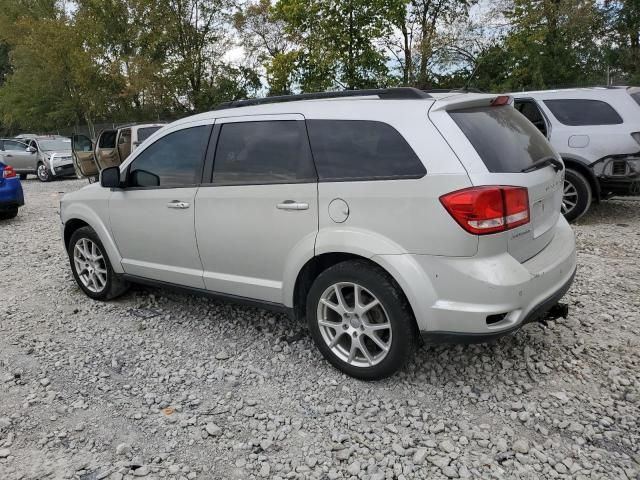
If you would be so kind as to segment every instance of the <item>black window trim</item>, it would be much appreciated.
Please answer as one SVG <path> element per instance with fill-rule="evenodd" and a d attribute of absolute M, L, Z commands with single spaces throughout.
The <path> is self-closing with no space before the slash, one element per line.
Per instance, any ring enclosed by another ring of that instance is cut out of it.
<path fill-rule="evenodd" d="M 620 125 L 624 124 L 624 119 L 612 104 L 604 100 L 589 98 L 548 98 L 541 101 L 553 116 L 561 125 L 575 127 L 588 127 L 609 126 Z M 560 120 L 550 107 L 548 102 L 553 102 L 556 101 L 573 101 L 596 102 L 604 103 L 606 105 L 613 111 L 620 121 L 615 123 L 592 123 L 584 124 L 566 123 Z"/>
<path fill-rule="evenodd" d="M 124 185 L 122 190 L 129 191 L 141 191 L 173 189 L 192 188 L 196 188 L 202 186 L 203 178 L 211 145 L 212 136 L 212 132 L 214 129 L 214 124 L 209 124 L 205 123 L 200 125 L 193 125 L 170 131 L 145 148 L 139 153 L 141 154 L 157 142 L 171 134 L 192 128 L 203 127 L 208 127 L 208 139 L 204 154 L 201 161 L 200 178 L 199 182 L 192 184 L 188 184 L 172 186 L 142 187 L 133 187 L 128 185 L 131 167 L 138 157 L 138 155 L 128 164 L 124 172 L 121 172 L 121 176 L 124 175 L 124 179 L 122 181 Z"/>

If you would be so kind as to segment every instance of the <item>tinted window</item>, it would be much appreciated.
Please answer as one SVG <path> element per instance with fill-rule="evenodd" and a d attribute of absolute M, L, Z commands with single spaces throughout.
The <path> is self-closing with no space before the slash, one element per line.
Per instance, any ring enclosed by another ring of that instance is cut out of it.
<path fill-rule="evenodd" d="M 106 131 L 101 134 L 99 141 L 99 148 L 115 148 L 116 144 L 116 139 L 117 131 Z"/>
<path fill-rule="evenodd" d="M 73 138 L 73 150 L 80 152 L 88 152 L 92 151 L 92 144 L 91 140 L 87 137 L 83 135 L 74 135 Z"/>
<path fill-rule="evenodd" d="M 639 106 L 640 104 L 640 92 L 636 93 L 631 94 L 631 96 Z"/>
<path fill-rule="evenodd" d="M 148 138 L 154 133 L 159 130 L 163 126 L 158 126 L 154 127 L 148 127 L 140 128 L 137 130 L 138 142 L 141 143 Z"/>
<path fill-rule="evenodd" d="M 320 181 L 371 180 L 397 178 L 420 178 L 427 172 L 415 153 L 398 131 L 389 125 L 381 122 L 371 121 L 336 120 L 309 120 L 307 122 L 312 149 Z"/>
<path fill-rule="evenodd" d="M 23 143 L 15 141 L 9 140 L 5 140 L 4 143 L 4 150 L 9 151 L 25 151 L 27 147 L 27 145 Z"/>
<path fill-rule="evenodd" d="M 213 182 L 219 184 L 250 184 L 297 183 L 315 181 L 315 172 L 311 156 L 304 121 L 265 121 L 259 122 L 227 123 L 222 125 L 216 151 L 213 176 Z"/>
<path fill-rule="evenodd" d="M 544 118 L 537 105 L 533 101 L 529 100 L 516 100 L 514 105 L 517 110 L 521 113 L 532 123 L 546 136 L 547 132 L 546 125 Z"/>
<path fill-rule="evenodd" d="M 560 100 L 545 100 L 544 103 L 558 120 L 565 125 L 576 126 L 599 125 L 610 125 L 623 123 L 622 119 L 616 111 L 610 105 L 605 102 L 596 100 L 570 99 L 562 99 Z"/>
<path fill-rule="evenodd" d="M 458 110 L 448 113 L 467 137 L 490 172 L 501 173 L 518 173 L 538 161 L 551 156 L 555 158 L 555 154 L 547 140 L 535 126 L 522 115 L 509 105 L 501 107 L 482 107 Z"/>
<path fill-rule="evenodd" d="M 151 187 L 155 186 L 168 187 L 176 187 L 196 184 L 200 183 L 201 171 L 208 142 L 211 126 L 199 126 L 171 133 L 159 139 L 147 148 L 132 162 L 129 172 L 129 185 L 137 187 Z"/>

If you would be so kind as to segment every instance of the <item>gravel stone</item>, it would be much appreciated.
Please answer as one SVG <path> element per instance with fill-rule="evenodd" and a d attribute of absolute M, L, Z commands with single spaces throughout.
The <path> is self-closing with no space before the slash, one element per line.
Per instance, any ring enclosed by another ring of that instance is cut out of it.
<path fill-rule="evenodd" d="M 383 382 L 359 382 L 342 375 L 325 362 L 312 343 L 304 325 L 281 314 L 161 289 L 136 286 L 121 297 L 108 302 L 90 301 L 74 283 L 61 239 L 58 214 L 60 195 L 88 185 L 86 180 L 58 180 L 44 184 L 32 177 L 22 182 L 27 203 L 16 219 L 0 224 L 0 426 L 0 480 L 59 478 L 125 480 L 136 478 L 179 480 L 219 478 L 399 479 L 492 478 L 601 480 L 611 478 L 640 479 L 640 279 L 640 198 L 612 199 L 596 204 L 575 226 L 579 266 L 574 283 L 563 301 L 570 306 L 568 318 L 526 325 L 516 333 L 487 344 L 422 347 L 402 371 Z"/>

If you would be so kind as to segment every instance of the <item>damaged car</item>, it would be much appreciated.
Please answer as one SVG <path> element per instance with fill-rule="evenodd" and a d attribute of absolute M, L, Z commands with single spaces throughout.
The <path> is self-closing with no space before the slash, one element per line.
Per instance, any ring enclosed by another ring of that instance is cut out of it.
<path fill-rule="evenodd" d="M 591 203 L 614 196 L 640 195 L 640 87 L 594 87 L 513 93 L 516 109 L 526 117 L 545 135 L 562 158 L 566 168 L 562 212 L 569 221 L 576 220 L 589 210 Z"/>

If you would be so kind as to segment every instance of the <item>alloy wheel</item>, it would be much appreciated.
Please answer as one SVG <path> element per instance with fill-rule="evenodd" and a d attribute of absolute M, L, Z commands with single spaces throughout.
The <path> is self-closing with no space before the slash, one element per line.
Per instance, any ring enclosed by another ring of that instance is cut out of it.
<path fill-rule="evenodd" d="M 573 210 L 576 206 L 578 202 L 578 193 L 576 187 L 570 182 L 565 179 L 564 184 L 562 204 L 561 211 L 563 215 L 566 215 Z"/>
<path fill-rule="evenodd" d="M 37 175 L 39 179 L 40 180 L 44 182 L 48 181 L 49 177 L 49 173 L 45 165 L 41 163 L 41 164 L 38 165 L 37 170 Z"/>
<path fill-rule="evenodd" d="M 330 286 L 322 294 L 319 301 L 317 311 L 317 321 L 323 339 L 334 355 L 350 365 L 358 367 L 369 367 L 380 363 L 388 355 L 392 341 L 392 327 L 388 316 L 381 302 L 368 290 L 356 283 L 348 282 L 341 282 Z"/>
<path fill-rule="evenodd" d="M 106 286 L 108 276 L 106 263 L 103 255 L 99 247 L 94 242 L 87 238 L 82 238 L 74 245 L 73 256 L 74 263 L 78 277 L 85 288 L 94 293 L 99 293 L 103 291 Z"/>

